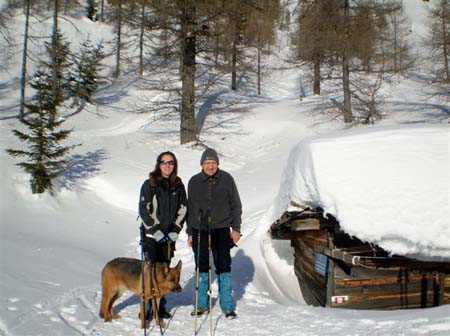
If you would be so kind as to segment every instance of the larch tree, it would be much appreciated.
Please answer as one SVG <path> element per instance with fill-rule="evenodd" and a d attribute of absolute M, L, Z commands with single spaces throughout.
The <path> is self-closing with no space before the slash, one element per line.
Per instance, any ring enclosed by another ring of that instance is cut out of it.
<path fill-rule="evenodd" d="M 412 31 L 405 12 L 403 2 L 399 0 L 394 0 L 392 4 L 392 10 L 387 13 L 387 16 L 390 27 L 387 31 L 380 46 L 382 51 L 387 54 L 384 58 L 387 58 L 386 71 L 391 71 L 395 73 L 402 73 L 413 66 L 414 61 L 411 55 L 411 47 L 408 41 L 408 37 Z"/>
<path fill-rule="evenodd" d="M 115 43 L 115 55 L 116 57 L 115 68 L 113 72 L 113 77 L 118 78 L 121 73 L 121 64 L 122 42 L 123 16 L 123 8 L 124 0 L 110 0 L 109 3 L 112 9 L 111 21 L 114 22 L 116 36 L 114 41 Z"/>
<path fill-rule="evenodd" d="M 297 58 L 303 61 L 313 65 L 313 94 L 321 95 L 321 83 L 322 79 L 321 70 L 325 62 L 335 63 L 336 54 L 339 47 L 338 38 L 338 28 L 341 24 L 340 11 L 341 6 L 340 1 L 335 1 L 316 0 L 312 1 L 303 1 L 299 3 L 298 28 L 294 34 L 292 43 L 294 44 Z"/>
<path fill-rule="evenodd" d="M 449 67 L 450 49 L 450 0 L 440 0 L 433 4 L 428 11 L 428 24 L 429 32 L 427 38 L 423 41 L 429 53 L 429 58 L 432 62 L 432 67 L 431 71 L 434 78 L 433 80 L 434 88 L 433 95 L 440 96 L 449 101 L 450 99 L 450 71 Z"/>
<path fill-rule="evenodd" d="M 392 56 L 391 43 L 392 27 L 389 23 L 388 14 L 393 14 L 393 1 L 343 0 L 313 0 L 299 2 L 299 22 L 298 29 L 293 37 L 298 59 L 312 65 L 313 71 L 313 94 L 320 94 L 321 90 L 320 84 L 322 80 L 329 78 L 334 81 L 339 77 L 343 101 L 339 108 L 345 123 L 352 123 L 355 119 L 371 122 L 379 116 L 376 106 L 383 81 L 383 75 Z M 324 77 L 321 73 L 323 68 L 328 69 L 328 75 Z M 376 80 L 370 77 L 372 73 L 378 74 Z M 352 104 L 352 98 L 356 99 L 356 105 Z M 402 40 L 398 38 L 397 43 Z"/>
<path fill-rule="evenodd" d="M 155 23 L 164 31 L 171 33 L 169 48 L 176 44 L 178 49 L 177 54 L 179 57 L 179 77 L 181 81 L 180 98 L 180 140 L 182 144 L 185 143 L 198 140 L 198 132 L 195 117 L 197 98 L 196 93 L 197 87 L 196 83 L 197 69 L 197 55 L 201 53 L 206 56 L 210 47 L 209 40 L 215 20 L 219 20 L 229 5 L 220 1 L 194 0 L 174 0 L 172 1 L 152 1 L 151 5 L 157 18 L 160 18 L 160 22 Z M 172 49 L 159 50 L 160 55 L 172 54 Z"/>
<path fill-rule="evenodd" d="M 261 56 L 265 50 L 267 53 L 271 46 L 275 41 L 275 29 L 279 26 L 279 22 L 283 16 L 281 10 L 279 1 L 275 0 L 264 0 L 256 3 L 247 3 L 248 11 L 246 11 L 245 28 L 241 33 L 242 44 L 245 49 L 253 48 L 256 49 L 256 63 L 257 85 L 257 91 L 259 95 L 261 92 L 261 79 L 262 75 Z M 253 57 L 250 57 L 250 63 L 254 64 Z"/>

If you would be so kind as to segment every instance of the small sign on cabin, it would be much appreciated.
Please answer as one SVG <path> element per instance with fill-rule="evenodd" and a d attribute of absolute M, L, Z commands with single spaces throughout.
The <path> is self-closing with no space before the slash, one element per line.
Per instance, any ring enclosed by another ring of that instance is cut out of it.
<path fill-rule="evenodd" d="M 348 302 L 349 298 L 348 296 L 332 296 L 331 298 L 331 302 L 334 304 L 342 304 Z"/>
<path fill-rule="evenodd" d="M 327 277 L 326 276 L 328 269 L 328 257 L 318 252 L 315 252 L 315 271 L 319 274 L 325 277 Z"/>

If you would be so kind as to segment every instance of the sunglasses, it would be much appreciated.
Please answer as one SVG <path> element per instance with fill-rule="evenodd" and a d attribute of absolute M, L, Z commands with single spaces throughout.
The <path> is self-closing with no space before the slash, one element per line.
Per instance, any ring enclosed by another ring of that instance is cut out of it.
<path fill-rule="evenodd" d="M 173 166 L 175 165 L 175 161 L 173 160 L 168 161 L 162 160 L 158 163 L 161 165 L 169 165 Z"/>

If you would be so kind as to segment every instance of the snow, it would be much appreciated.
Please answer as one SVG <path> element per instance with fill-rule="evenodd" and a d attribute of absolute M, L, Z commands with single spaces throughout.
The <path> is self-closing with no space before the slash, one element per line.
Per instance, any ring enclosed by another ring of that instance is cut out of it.
<path fill-rule="evenodd" d="M 312 96 L 304 70 L 283 62 L 287 48 L 280 48 L 280 55 L 263 58 L 271 71 L 264 76 L 262 98 L 251 93 L 229 92 L 227 82 L 210 96 L 219 95 L 223 102 L 241 103 L 234 109 L 215 108 L 212 112 L 200 102 L 199 110 L 205 111 L 201 139 L 204 144 L 216 148 L 221 158 L 221 168 L 228 171 L 235 177 L 244 208 L 241 240 L 237 249 L 233 249 L 233 285 L 239 319 L 231 321 L 224 320 L 217 303 L 217 281 L 213 283 L 212 293 L 215 304 L 212 312 L 213 334 L 218 335 L 448 335 L 450 331 L 450 306 L 420 310 L 396 311 L 375 311 L 330 309 L 307 306 L 303 301 L 293 269 L 292 249 L 287 241 L 272 241 L 267 234 L 268 227 L 287 207 L 290 199 L 320 203 L 330 212 L 336 214 L 349 232 L 385 245 L 388 249 L 433 257 L 438 255 L 448 257 L 448 198 L 448 126 L 450 105 L 434 100 L 425 101 L 420 83 L 415 76 L 401 78 L 389 88 L 388 116 L 376 127 L 359 127 L 348 130 L 332 116 L 317 111 L 326 98 Z M 115 305 L 122 319 L 105 324 L 98 316 L 101 294 L 100 273 L 106 262 L 118 256 L 139 257 L 137 210 L 139 187 L 153 167 L 157 154 L 166 150 L 175 151 L 180 163 L 179 173 L 185 183 L 198 171 L 203 146 L 179 145 L 177 116 L 156 119 L 154 113 L 133 113 L 133 106 L 143 106 L 158 98 L 158 93 L 144 90 L 133 78 L 124 77 L 96 94 L 97 105 L 88 104 L 78 113 L 67 106 L 65 128 L 74 128 L 69 143 L 83 143 L 70 154 L 70 168 L 59 181 L 56 195 L 30 195 L 27 175 L 16 165 L 17 161 L 1 150 L 0 214 L 0 335 L 142 335 L 138 319 L 139 299 L 127 292 Z M 173 312 L 164 335 L 194 335 L 194 322 L 190 315 L 195 293 L 194 259 L 183 231 L 178 242 L 174 263 L 183 259 L 182 292 L 168 297 L 168 308 Z M 16 120 L 18 99 L 17 76 L 20 63 L 18 58 L 1 77 L 0 94 L 0 148 L 18 147 L 18 143 L 11 130 L 20 126 Z M 74 44 L 89 33 L 93 40 L 110 40 L 113 33 L 110 27 L 81 19 L 61 20 L 61 29 Z M 392 176 L 391 168 L 401 172 L 394 183 L 380 185 L 360 198 L 355 188 Z M 380 218 L 389 218 L 387 211 L 394 211 L 401 222 L 391 226 L 379 222 Z M 199 335 L 209 335 L 210 319 L 200 319 Z M 23 19 L 17 15 L 13 31 L 20 41 Z M 305 180 L 312 188 L 301 190 L 301 172 L 311 174 Z M 403 234 L 399 237 L 397 225 L 408 226 L 408 240 Z M 362 204 L 371 201 L 370 216 L 364 216 Z M 150 335 L 159 335 L 159 329 L 151 325 Z M 374 173 L 362 169 L 373 168 L 374 160 L 378 171 Z M 299 85 L 306 96 L 299 99 Z M 379 154 L 388 161 L 378 162 Z M 348 183 L 348 174 L 355 183 Z M 418 25 L 413 32 L 424 28 Z M 416 160 L 420 152 L 423 160 Z M 408 179 L 415 179 L 412 187 Z"/>
<path fill-rule="evenodd" d="M 288 194 L 287 205 L 280 201 L 277 215 L 288 207 L 290 201 L 313 207 L 319 206 L 337 218 L 344 231 L 365 241 L 377 244 L 394 254 L 422 257 L 441 257 L 450 258 L 449 197 L 449 177 L 450 129 L 448 125 L 401 125 L 403 126 L 379 127 L 340 131 L 321 136 L 306 138 L 291 150 L 280 191 L 281 198 Z"/>

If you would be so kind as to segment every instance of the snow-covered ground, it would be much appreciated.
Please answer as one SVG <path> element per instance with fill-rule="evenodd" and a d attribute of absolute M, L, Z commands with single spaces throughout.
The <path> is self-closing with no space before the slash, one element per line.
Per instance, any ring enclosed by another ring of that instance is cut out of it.
<path fill-rule="evenodd" d="M 118 256 L 139 257 L 137 210 L 139 187 L 153 166 L 158 153 L 167 149 L 175 152 L 180 162 L 179 174 L 185 182 L 200 169 L 199 160 L 203 148 L 179 144 L 177 118 L 154 119 L 154 115 L 130 113 L 130 106 L 142 102 L 144 93 L 137 85 L 115 84 L 95 97 L 104 104 L 88 105 L 79 114 L 69 110 L 65 128 L 74 127 L 70 142 L 83 144 L 70 154 L 71 167 L 60 180 L 56 196 L 30 194 L 27 176 L 4 151 L 0 152 L 2 178 L 0 187 L 0 335 L 142 335 L 138 319 L 139 299 L 127 292 L 115 306 L 122 318 L 106 324 L 98 316 L 101 295 L 100 272 L 106 261 Z M 450 306 L 445 306 L 431 309 L 387 312 L 328 309 L 304 305 L 292 264 L 292 253 L 288 242 L 271 241 L 266 231 L 283 207 L 283 196 L 291 192 L 283 180 L 295 164 L 290 155 L 296 145 L 305 137 L 324 135 L 336 146 L 344 146 L 331 133 L 343 129 L 343 124 L 316 110 L 324 101 L 311 95 L 301 69 L 281 67 L 281 59 L 274 56 L 264 61 L 274 70 L 264 78 L 262 99 L 252 96 L 245 97 L 252 107 L 233 110 L 218 110 L 205 116 L 201 137 L 203 142 L 217 150 L 221 158 L 221 167 L 235 177 L 244 207 L 242 230 L 243 236 L 238 248 L 233 251 L 233 281 L 238 317 L 235 321 L 224 320 L 217 303 L 212 310 L 213 335 L 448 335 L 450 331 Z M 448 134 L 450 106 L 436 101 L 424 103 L 420 84 L 412 78 L 404 78 L 390 88 L 392 108 L 382 124 L 385 129 L 403 124 L 415 123 Z M 183 232 L 178 243 L 174 262 L 183 259 L 182 292 L 168 296 L 168 306 L 173 315 L 168 324 L 165 335 L 194 335 L 194 322 L 190 315 L 195 294 L 194 259 Z M 11 77 L 2 81 L 0 92 L 0 149 L 18 147 L 17 140 L 10 130 L 19 127 L 17 120 L 9 117 L 16 114 L 17 89 L 7 83 L 16 75 L 11 67 Z M 437 217 L 444 220 L 441 237 L 430 238 L 429 245 L 434 246 L 450 231 L 448 205 L 446 209 L 433 209 Z M 434 165 L 436 158 L 431 150 L 426 159 L 430 161 L 428 178 L 437 171 L 447 182 L 438 188 L 440 192 L 448 192 L 448 171 Z M 209 317 L 200 320 L 199 335 L 209 335 Z M 338 132 L 355 132 L 364 137 L 369 128 L 359 127 L 355 130 Z M 305 86 L 306 97 L 299 100 L 299 82 Z M 96 32 L 89 22 L 82 21 L 86 31 Z M 215 281 L 212 291 L 215 303 L 218 291 Z M 150 334 L 159 335 L 159 328 L 151 326 Z M 227 90 L 226 97 L 237 98 Z M 401 151 L 397 162 L 404 162 Z M 69 32 L 72 24 L 63 25 Z M 357 233 L 370 231 L 356 228 Z M 392 147 L 401 142 L 393 140 Z M 410 198 L 414 205 L 418 198 Z M 351 156 L 353 152 L 339 154 Z M 101 35 L 107 32 L 102 26 Z"/>

